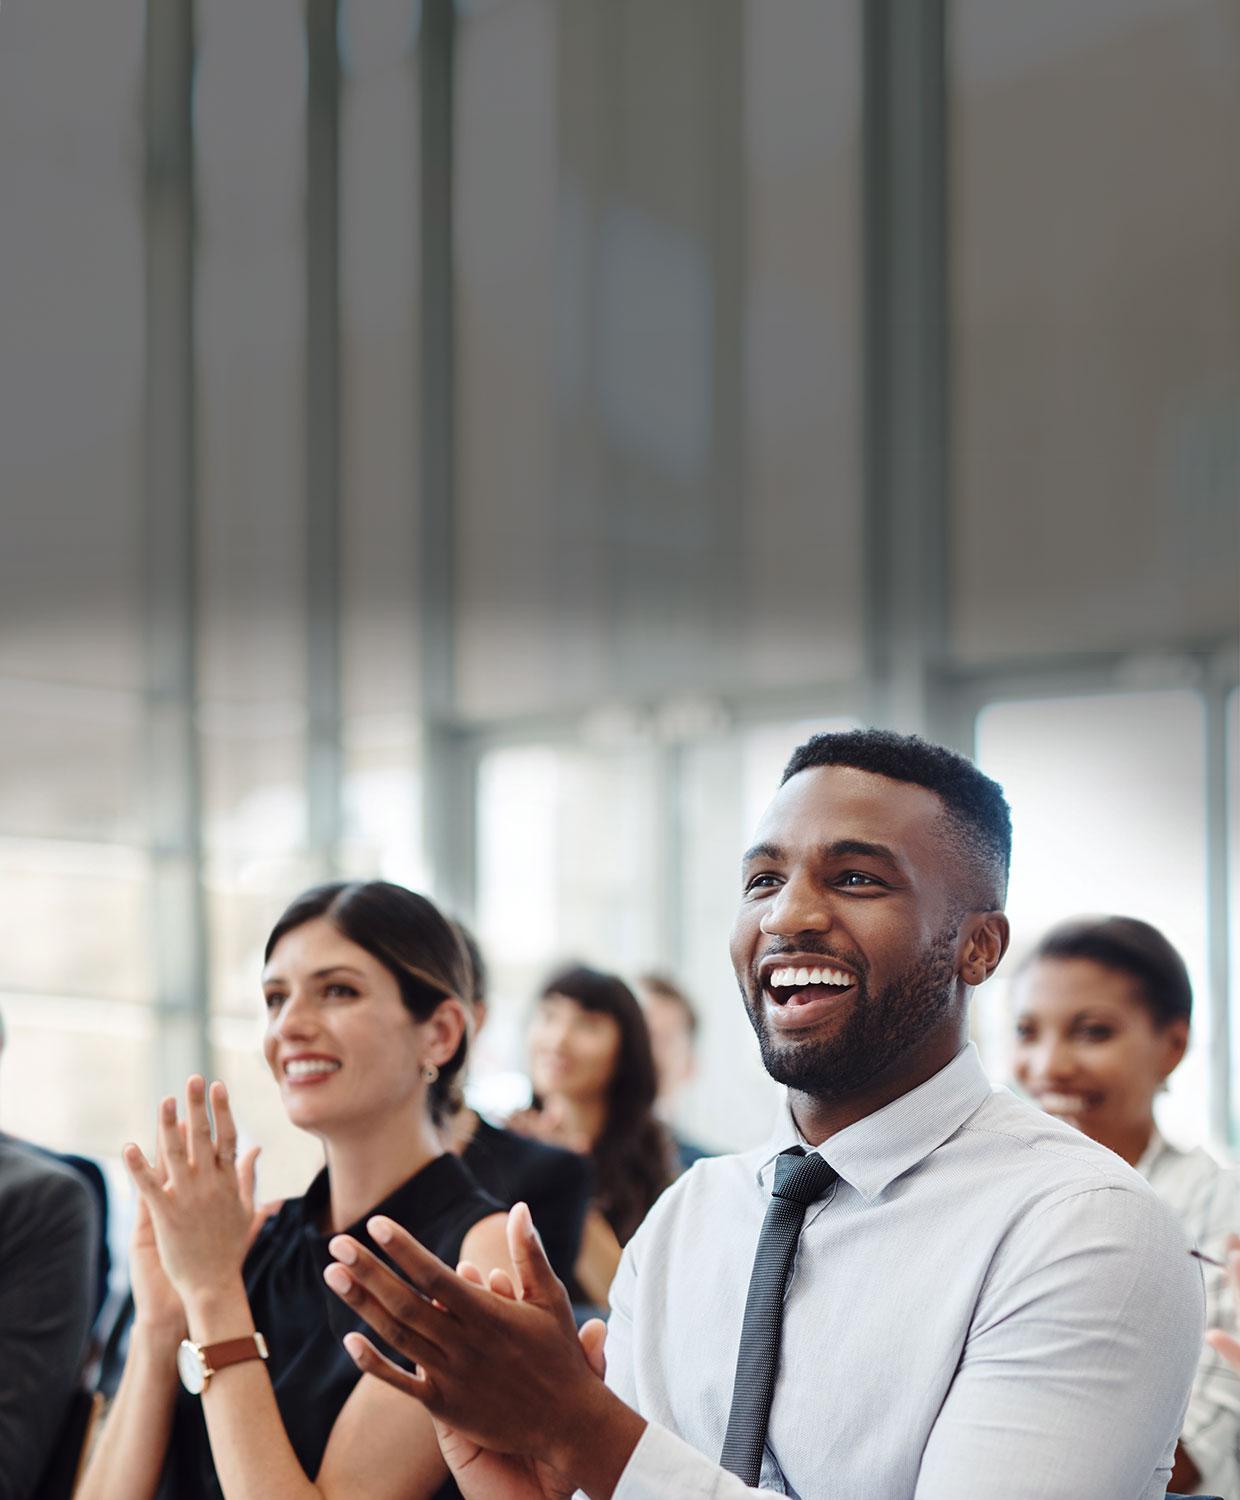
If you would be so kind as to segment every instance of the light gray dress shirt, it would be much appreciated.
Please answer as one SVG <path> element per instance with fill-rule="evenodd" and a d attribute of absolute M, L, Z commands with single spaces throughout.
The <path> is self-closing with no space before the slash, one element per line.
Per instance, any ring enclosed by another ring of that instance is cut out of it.
<path fill-rule="evenodd" d="M 1226 1238 L 1229 1232 L 1240 1232 L 1240 1176 L 1235 1169 L 1224 1169 L 1202 1148 L 1185 1151 L 1173 1146 L 1156 1131 L 1136 1168 L 1181 1222 L 1189 1241 L 1216 1259 L 1226 1261 Z M 1180 1439 L 1201 1474 L 1200 1490 L 1240 1500 L 1240 1375 L 1208 1345 L 1203 1343 Z M 1207 1327 L 1235 1328 L 1225 1270 L 1203 1264 Z"/>
<path fill-rule="evenodd" d="M 1164 1492 L 1201 1342 L 1204 1308 L 1200 1274 L 1173 1216 L 1129 1166 L 1079 1133 L 990 1084 L 971 1045 L 924 1085 L 828 1139 L 820 1149 L 841 1178 L 828 1198 L 808 1211 L 786 1295 L 783 1340 L 759 1493 L 813 1500 L 1151 1500 Z M 727 1500 L 756 1493 L 716 1467 L 726 1427 L 749 1276 L 773 1178 L 773 1158 L 800 1138 L 789 1113 L 769 1142 L 748 1154 L 700 1161 L 664 1194 L 626 1250 L 614 1284 L 607 1346 L 608 1384 L 651 1423 L 630 1460 L 613 1500 Z"/>

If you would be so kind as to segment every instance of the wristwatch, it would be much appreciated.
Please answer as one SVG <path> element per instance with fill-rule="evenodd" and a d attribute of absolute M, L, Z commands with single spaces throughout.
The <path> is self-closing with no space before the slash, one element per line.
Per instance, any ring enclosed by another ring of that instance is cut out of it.
<path fill-rule="evenodd" d="M 268 1349 L 264 1336 L 258 1331 L 243 1337 L 207 1345 L 198 1344 L 188 1339 L 181 1340 L 177 1355 L 177 1367 L 182 1384 L 190 1394 L 201 1395 L 206 1389 L 213 1375 L 227 1366 L 255 1359 L 268 1359 Z"/>

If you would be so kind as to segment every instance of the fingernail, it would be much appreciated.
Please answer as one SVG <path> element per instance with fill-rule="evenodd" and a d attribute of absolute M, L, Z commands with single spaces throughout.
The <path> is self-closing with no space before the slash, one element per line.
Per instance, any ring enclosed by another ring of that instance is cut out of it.
<path fill-rule="evenodd" d="M 347 1295 L 353 1286 L 353 1280 L 344 1267 L 334 1261 L 325 1268 L 323 1274 L 326 1284 L 339 1295 Z"/>
<path fill-rule="evenodd" d="M 382 1244 L 388 1244 L 392 1238 L 392 1227 L 390 1221 L 382 1217 L 374 1217 L 368 1221 L 367 1228 L 373 1239 Z"/>
<path fill-rule="evenodd" d="M 356 1247 L 353 1241 L 347 1236 L 336 1236 L 329 1243 L 329 1251 L 337 1261 L 350 1265 L 355 1263 L 357 1258 Z"/>
<path fill-rule="evenodd" d="M 164 1118 L 169 1121 L 174 1121 L 176 1114 L 176 1100 L 171 1096 L 164 1099 L 161 1104 L 161 1111 Z"/>

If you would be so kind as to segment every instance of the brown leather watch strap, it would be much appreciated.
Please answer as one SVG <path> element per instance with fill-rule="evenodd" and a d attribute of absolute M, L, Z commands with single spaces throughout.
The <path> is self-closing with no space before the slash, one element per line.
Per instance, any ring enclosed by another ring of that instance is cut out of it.
<path fill-rule="evenodd" d="M 266 1359 L 268 1355 L 267 1346 L 262 1334 L 257 1332 L 243 1337 L 201 1346 L 201 1355 L 209 1371 L 214 1373 L 231 1365 L 254 1359 Z"/>

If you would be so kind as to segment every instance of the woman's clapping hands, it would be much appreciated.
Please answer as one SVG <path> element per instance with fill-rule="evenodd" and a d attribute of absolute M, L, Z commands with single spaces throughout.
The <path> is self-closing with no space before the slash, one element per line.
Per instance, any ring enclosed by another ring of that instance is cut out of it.
<path fill-rule="evenodd" d="M 124 1162 L 142 1199 L 135 1231 L 134 1290 L 138 1314 L 163 1322 L 172 1317 L 172 1296 L 184 1306 L 190 1299 L 236 1281 L 246 1252 L 269 1208 L 256 1214 L 254 1206 L 255 1162 L 260 1148 L 249 1148 L 238 1162 L 237 1133 L 224 1084 L 211 1084 L 210 1101 L 215 1120 L 214 1133 L 208 1113 L 205 1080 L 195 1075 L 187 1082 L 185 1120 L 179 1122 L 175 1097 L 164 1098 L 158 1111 L 156 1160 L 153 1166 L 134 1143 L 124 1147 Z"/>

